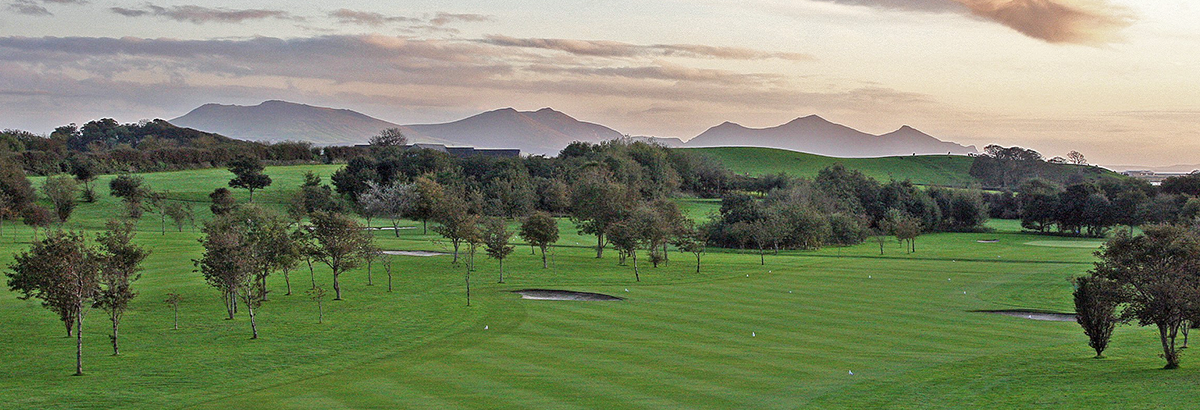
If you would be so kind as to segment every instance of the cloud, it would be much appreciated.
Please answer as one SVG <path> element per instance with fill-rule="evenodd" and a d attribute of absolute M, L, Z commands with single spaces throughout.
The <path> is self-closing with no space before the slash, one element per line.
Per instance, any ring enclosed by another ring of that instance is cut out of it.
<path fill-rule="evenodd" d="M 420 22 L 420 19 L 400 16 L 387 16 L 380 13 L 359 11 L 351 10 L 343 8 L 330 12 L 328 16 L 338 19 L 339 23 L 344 24 L 356 24 L 376 27 L 388 23 L 409 23 Z"/>
<path fill-rule="evenodd" d="M 47 9 L 31 0 L 17 0 L 9 4 L 8 9 L 19 14 L 34 16 L 52 16 L 53 14 Z"/>
<path fill-rule="evenodd" d="M 582 56 L 609 57 L 639 57 L 668 56 L 741 60 L 755 60 L 775 58 L 797 61 L 810 61 L 816 59 L 810 55 L 797 53 L 776 53 L 736 47 L 722 47 L 686 44 L 651 45 L 647 46 L 611 41 L 533 38 L 519 38 L 497 35 L 491 35 L 480 41 L 497 46 L 527 48 L 559 51 Z"/>
<path fill-rule="evenodd" d="M 490 16 L 478 14 L 462 14 L 439 12 L 433 18 L 429 20 L 429 23 L 435 26 L 442 26 L 456 22 L 485 22 L 494 21 L 494 18 Z"/>
<path fill-rule="evenodd" d="M 1053 43 L 1106 43 L 1116 39 L 1120 31 L 1132 24 L 1133 18 L 1128 10 L 1111 4 L 1106 0 L 955 0 L 968 7 L 973 15 L 998 22 L 1031 37 Z"/>
<path fill-rule="evenodd" d="M 128 17 L 155 16 L 183 22 L 190 22 L 196 24 L 201 24 L 210 22 L 229 23 L 238 23 L 248 20 L 261 20 L 271 18 L 297 20 L 302 19 L 282 10 L 254 9 L 240 9 L 212 8 L 194 5 L 189 5 L 165 7 L 157 6 L 149 3 L 141 8 L 136 9 L 113 7 L 108 10 L 113 13 Z"/>
<path fill-rule="evenodd" d="M 1029 37 L 1052 43 L 1099 44 L 1117 40 L 1121 31 L 1133 23 L 1134 17 L 1128 9 L 1114 4 L 1109 0 L 869 0 L 813 0 L 823 2 L 902 11 L 941 13 L 958 13 L 973 16 L 1004 25 Z"/>

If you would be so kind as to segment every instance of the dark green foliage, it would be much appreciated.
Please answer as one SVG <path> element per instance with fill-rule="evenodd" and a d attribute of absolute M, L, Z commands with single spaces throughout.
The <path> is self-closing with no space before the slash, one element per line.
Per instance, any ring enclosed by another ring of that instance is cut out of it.
<path fill-rule="evenodd" d="M 47 177 L 42 184 L 42 192 L 50 201 L 54 209 L 58 221 L 62 222 L 66 222 L 77 205 L 76 198 L 79 193 L 78 184 L 73 178 L 65 176 Z"/>
<path fill-rule="evenodd" d="M 83 375 L 82 354 L 82 327 L 85 308 L 100 291 L 99 282 L 100 264 L 94 250 L 85 243 L 85 238 L 79 233 L 59 231 L 51 234 L 44 240 L 34 243 L 31 249 L 16 255 L 8 273 L 8 285 L 11 290 L 20 293 L 23 299 L 36 298 L 42 301 L 43 306 L 57 313 L 67 326 L 70 335 L 70 327 L 74 324 L 76 340 L 76 375 Z"/>
<path fill-rule="evenodd" d="M 1169 194 L 1184 194 L 1192 196 L 1200 196 L 1200 174 L 1188 174 L 1190 175 L 1175 176 L 1169 177 L 1163 180 L 1160 186 L 1161 192 Z"/>
<path fill-rule="evenodd" d="M 253 157 L 245 156 L 240 156 L 229 163 L 229 171 L 236 176 L 229 181 L 229 186 L 233 188 L 240 188 L 249 190 L 249 201 L 253 202 L 253 191 L 264 188 L 270 185 L 272 181 L 268 175 L 263 174 L 264 166 L 261 160 Z"/>
<path fill-rule="evenodd" d="M 339 278 L 341 274 L 348 270 L 359 266 L 367 260 L 375 250 L 372 236 L 362 226 L 352 219 L 342 214 L 334 213 L 317 212 L 312 215 L 312 231 L 311 235 L 312 243 L 301 248 L 308 250 L 313 258 L 327 265 L 332 272 L 335 296 L 334 300 L 342 300 Z"/>
<path fill-rule="evenodd" d="M 12 209 L 17 210 L 23 209 L 33 202 L 35 198 L 35 192 L 32 186 L 20 164 L 11 157 L 6 155 L 0 155 L 0 192 L 8 196 L 12 205 Z"/>
<path fill-rule="evenodd" d="M 1041 154 L 1036 151 L 1019 147 L 1003 147 L 996 145 L 988 145 L 983 154 L 976 157 L 968 173 L 979 180 L 985 187 L 1003 189 L 1014 189 L 1030 178 L 1040 178 L 1066 185 L 1092 182 L 1110 176 L 1111 172 L 1101 168 L 1079 164 L 1069 164 L 1064 161 L 1047 162 Z"/>
<path fill-rule="evenodd" d="M 69 158 L 69 172 L 75 179 L 84 184 L 83 201 L 88 203 L 95 202 L 95 193 L 91 184 L 92 184 L 98 175 L 97 166 L 93 160 L 84 156 L 77 155 Z"/>
<path fill-rule="evenodd" d="M 236 207 L 236 201 L 233 197 L 232 193 L 229 189 L 221 187 L 214 190 L 209 196 L 211 202 L 210 211 L 215 215 L 223 215 L 228 213 Z"/>
<path fill-rule="evenodd" d="M 1157 326 L 1167 369 L 1179 367 L 1179 349 L 1175 340 L 1190 318 L 1195 317 L 1200 299 L 1200 236 L 1192 229 L 1174 225 L 1156 225 L 1144 227 L 1144 234 L 1134 236 L 1125 231 L 1120 231 L 1096 254 L 1100 259 L 1091 272 L 1093 276 L 1112 283 L 1125 297 L 1122 301 L 1124 308 L 1121 316 L 1122 320 L 1136 321 L 1140 326 Z"/>
<path fill-rule="evenodd" d="M 542 254 L 543 268 L 547 267 L 546 251 L 549 246 L 556 242 L 559 238 L 559 232 L 557 224 L 552 216 L 544 212 L 537 212 L 525 218 L 520 228 L 519 235 L 528 243 L 539 248 Z"/>
<path fill-rule="evenodd" d="M 119 326 L 130 301 L 138 294 L 132 290 L 132 283 L 140 277 L 141 263 L 151 252 L 146 249 L 131 242 L 135 235 L 133 229 L 135 225 L 131 222 L 108 221 L 107 230 L 96 237 L 100 246 L 97 255 L 100 269 L 99 290 L 92 307 L 99 308 L 108 313 L 112 328 L 111 340 L 113 349 L 113 355 L 119 355 Z"/>
<path fill-rule="evenodd" d="M 1101 278 L 1084 276 L 1074 279 L 1075 289 L 1073 295 L 1077 321 L 1089 338 L 1089 346 L 1095 350 L 1097 358 L 1103 357 L 1103 353 L 1119 320 L 1117 309 L 1124 296 L 1116 285 Z"/>

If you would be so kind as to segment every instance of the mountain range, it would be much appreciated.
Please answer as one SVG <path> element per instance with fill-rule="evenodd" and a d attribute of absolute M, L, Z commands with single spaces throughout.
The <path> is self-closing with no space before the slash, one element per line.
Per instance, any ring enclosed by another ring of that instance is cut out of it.
<path fill-rule="evenodd" d="M 519 148 L 523 153 L 554 155 L 574 140 L 595 143 L 625 137 L 622 133 L 599 124 L 581 121 L 548 107 L 535 111 L 520 111 L 510 108 L 489 111 L 449 123 L 400 125 L 368 116 L 351 110 L 329 108 L 272 100 L 253 106 L 206 104 L 170 121 L 174 125 L 212 132 L 239 139 L 273 141 L 307 141 L 319 145 L 361 144 L 384 128 L 398 128 L 414 143 L 428 143 L 485 148 Z M 716 126 L 685 142 L 678 138 L 636 137 L 630 138 L 675 147 L 757 146 L 785 149 L 837 157 L 866 157 L 946 153 L 967 154 L 976 152 L 976 148 L 943 141 L 908 126 L 883 135 L 873 135 L 811 115 L 772 128 L 750 128 L 729 122 Z"/>

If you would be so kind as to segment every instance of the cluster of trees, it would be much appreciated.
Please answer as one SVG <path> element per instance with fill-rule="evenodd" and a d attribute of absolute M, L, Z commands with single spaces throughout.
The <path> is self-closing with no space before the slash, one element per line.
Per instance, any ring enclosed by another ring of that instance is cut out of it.
<path fill-rule="evenodd" d="M 381 256 L 373 241 L 373 236 L 357 221 L 341 212 L 342 208 L 329 187 L 321 184 L 319 177 L 308 172 L 301 188 L 289 204 L 287 214 L 254 205 L 237 203 L 228 189 L 219 187 L 210 195 L 213 218 L 204 224 L 200 241 L 204 249 L 203 256 L 193 262 L 208 284 L 222 293 L 228 319 L 234 319 L 240 304 L 246 308 L 250 321 L 252 338 L 258 337 L 255 309 L 261 307 L 268 297 L 267 279 L 273 274 L 283 274 L 287 295 L 293 294 L 290 273 L 304 261 L 309 269 L 312 287 L 307 293 L 317 301 L 319 310 L 326 291 L 317 285 L 313 262 L 323 263 L 331 269 L 334 300 L 342 300 L 341 275 Z M 271 178 L 262 172 L 264 167 L 259 160 L 249 157 L 240 157 L 231 162 L 229 170 L 235 175 L 229 182 L 230 187 L 247 189 L 251 192 L 271 185 Z M 390 292 L 391 278 L 391 264 L 387 263 Z"/>
<path fill-rule="evenodd" d="M 1059 184 L 1070 184 L 1100 179 L 1108 172 L 1098 167 L 1089 166 L 1084 156 L 1076 151 L 1071 151 L 1066 158 L 1056 157 L 1047 160 L 1037 151 L 1020 147 L 1004 147 L 997 145 L 988 145 L 981 154 L 977 155 L 968 173 L 979 180 L 985 188 L 1000 189 L 1014 189 L 1030 178 L 1041 178 Z"/>
<path fill-rule="evenodd" d="M 114 355 L 119 355 L 119 325 L 130 301 L 137 296 L 131 284 L 139 278 L 140 265 L 150 251 L 132 243 L 134 236 L 132 222 L 109 221 L 105 231 L 97 235 L 92 245 L 82 233 L 59 230 L 34 243 L 30 249 L 17 255 L 7 274 L 9 289 L 20 293 L 22 299 L 37 298 L 44 307 L 56 313 L 65 326 L 69 338 L 73 331 L 76 338 L 76 375 L 83 375 L 82 328 L 88 308 L 98 308 L 107 313 L 112 325 L 111 341 Z"/>
<path fill-rule="evenodd" d="M 1171 369 L 1179 367 L 1180 350 L 1187 347 L 1188 330 L 1200 326 L 1200 232 L 1192 225 L 1163 224 L 1144 227 L 1144 234 L 1133 235 L 1124 231 L 1119 232 L 1096 254 L 1100 259 L 1088 275 L 1075 279 L 1076 289 L 1074 295 L 1078 321 L 1089 338 L 1089 343 L 1099 358 L 1108 345 L 1113 330 L 1119 323 L 1135 323 L 1141 326 L 1153 326 L 1157 328 L 1162 349 L 1162 357 L 1166 362 L 1165 368 Z M 1183 335 L 1182 345 L 1177 344 L 1177 338 Z"/>
<path fill-rule="evenodd" d="M 15 130 L 0 130 L 0 153 L 13 156 L 26 172 L 36 175 L 75 174 L 78 167 L 92 168 L 94 173 L 145 172 L 214 167 L 226 164 L 240 156 L 246 156 L 278 163 L 304 163 L 322 160 L 321 150 L 306 142 L 282 142 L 274 144 L 236 140 L 216 134 L 178 127 L 159 119 L 134 123 L 121 124 L 110 118 L 87 122 L 82 127 L 72 124 L 59 127 L 48 135 L 39 135 L 25 131 Z"/>
<path fill-rule="evenodd" d="M 1145 181 L 1131 178 L 1105 178 L 1090 182 L 1078 182 L 1063 186 L 1044 179 L 1035 178 L 1024 181 L 1016 190 L 985 194 L 992 217 L 1010 219 L 1021 219 L 1024 229 L 1040 232 L 1082 236 L 1104 237 L 1114 225 L 1136 226 L 1147 224 L 1188 222 L 1200 215 L 1200 174 L 1167 178 L 1162 186 L 1156 187 Z M 1195 183 L 1196 189 L 1188 188 Z"/>
<path fill-rule="evenodd" d="M 906 181 L 891 181 L 883 185 L 857 171 L 848 170 L 838 164 L 820 171 L 813 180 L 776 177 L 776 187 L 760 197 L 743 194 L 728 194 L 723 200 L 719 215 L 703 228 L 710 244 L 731 248 L 744 248 L 751 244 L 763 254 L 768 249 L 814 249 L 826 245 L 850 245 L 860 243 L 869 236 L 891 234 L 915 251 L 915 237 L 924 232 L 982 230 L 987 218 L 987 208 L 978 190 L 921 189 Z"/>
<path fill-rule="evenodd" d="M 520 236 L 534 248 L 541 248 L 544 266 L 547 252 L 559 236 L 555 216 L 569 216 L 581 233 L 595 235 L 598 259 L 609 244 L 618 251 L 621 263 L 632 257 L 636 279 L 641 279 L 638 270 L 638 250 L 649 251 L 652 264 L 665 262 L 669 245 L 683 246 L 697 241 L 693 222 L 683 217 L 676 204 L 668 199 L 682 191 L 703 195 L 718 195 L 730 189 L 724 185 L 733 179 L 723 167 L 683 152 L 641 142 L 613 141 L 597 144 L 574 142 L 557 157 L 496 158 L 483 156 L 454 158 L 438 151 L 398 149 L 404 138 L 373 138 L 367 155 L 356 157 L 331 177 L 337 194 L 368 219 L 385 218 L 396 228 L 401 219 L 420 220 L 427 231 L 432 220 L 432 230 L 446 238 L 453 249 L 455 262 L 465 246 L 468 266 L 472 265 L 475 249 L 486 248 L 489 256 L 502 260 L 507 237 L 513 235 L 502 228 L 511 220 L 521 220 Z M 314 186 L 302 194 L 317 200 L 297 199 L 296 203 L 339 203 Z"/>
<path fill-rule="evenodd" d="M 456 158 L 442 152 L 424 149 L 400 149 L 397 140 L 387 144 L 374 140 L 372 145 L 364 150 L 364 154 L 350 159 L 347 166 L 330 177 L 337 193 L 361 206 L 360 197 L 373 188 L 384 189 L 395 184 L 413 184 L 420 176 L 476 197 L 481 213 L 490 216 L 518 218 L 539 210 L 563 217 L 571 211 L 571 186 L 599 170 L 612 180 L 628 187 L 643 197 L 670 196 L 682 191 L 704 196 L 718 196 L 729 189 L 733 176 L 729 171 L 711 160 L 680 151 L 641 142 L 613 141 L 596 144 L 577 142 L 567 146 L 558 157 L 531 156 L 516 158 L 502 158 L 483 156 Z M 418 215 L 415 219 L 428 220 L 428 215 Z"/>

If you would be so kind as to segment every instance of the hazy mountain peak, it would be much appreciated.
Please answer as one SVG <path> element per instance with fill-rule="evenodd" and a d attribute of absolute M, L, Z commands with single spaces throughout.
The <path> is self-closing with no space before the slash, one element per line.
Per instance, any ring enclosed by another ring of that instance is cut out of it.
<path fill-rule="evenodd" d="M 974 148 L 942 141 L 907 126 L 888 134 L 878 136 L 862 132 L 840 124 L 832 123 L 816 114 L 797 118 L 780 126 L 765 128 L 746 128 L 727 122 L 712 128 L 687 142 L 688 147 L 723 146 L 755 146 L 785 149 L 837 157 L 871 157 L 919 154 L 948 153 L 965 154 L 975 152 Z"/>

